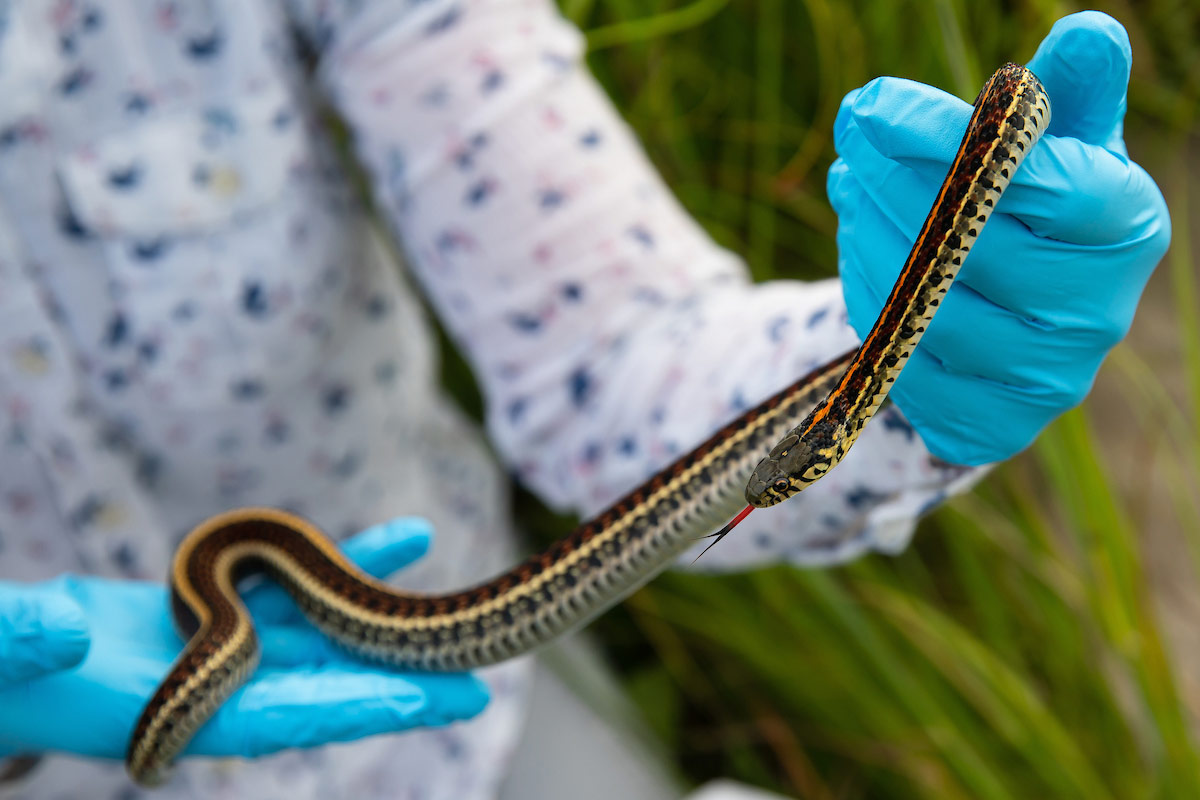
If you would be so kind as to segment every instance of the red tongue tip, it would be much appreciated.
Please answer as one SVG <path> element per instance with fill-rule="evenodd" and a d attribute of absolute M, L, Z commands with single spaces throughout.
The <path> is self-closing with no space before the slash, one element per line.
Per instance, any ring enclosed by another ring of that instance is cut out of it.
<path fill-rule="evenodd" d="M 735 516 L 726 527 L 726 533 L 734 528 L 750 514 L 756 507 L 752 505 L 747 505 L 744 509 Z"/>
<path fill-rule="evenodd" d="M 709 538 L 715 540 L 709 544 L 693 562 L 694 563 L 712 547 L 719 542 L 751 512 L 756 507 L 748 505 L 744 509 L 737 514 L 729 523 L 714 533 L 701 538 Z"/>

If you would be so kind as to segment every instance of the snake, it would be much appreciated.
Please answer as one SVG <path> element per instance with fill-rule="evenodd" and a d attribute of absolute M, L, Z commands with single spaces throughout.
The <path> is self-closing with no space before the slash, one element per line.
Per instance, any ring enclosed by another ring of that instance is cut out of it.
<path fill-rule="evenodd" d="M 820 479 L 841 460 L 884 399 L 927 327 L 1015 171 L 1050 123 L 1049 97 L 1036 76 L 1025 67 L 1009 63 L 997 70 L 982 88 L 953 161 L 874 327 L 858 347 L 823 365 L 744 412 L 610 506 L 544 550 L 487 581 L 461 591 L 429 595 L 404 592 L 359 570 L 316 526 L 287 511 L 270 508 L 238 508 L 204 520 L 183 538 L 174 556 L 170 576 L 172 617 L 186 645 L 144 708 L 130 738 L 125 765 L 133 780 L 152 787 L 166 779 L 172 763 L 195 733 L 254 671 L 261 651 L 252 620 L 236 589 L 242 578 L 263 573 L 284 587 L 313 626 L 358 657 L 398 668 L 431 671 L 459 671 L 490 665 L 525 653 L 588 622 L 658 574 L 707 534 L 718 542 L 752 510 L 775 505 Z"/>

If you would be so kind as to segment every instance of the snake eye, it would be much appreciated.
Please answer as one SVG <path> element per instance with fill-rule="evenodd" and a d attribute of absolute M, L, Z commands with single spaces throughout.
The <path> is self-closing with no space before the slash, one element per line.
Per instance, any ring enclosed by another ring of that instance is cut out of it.
<path fill-rule="evenodd" d="M 785 478 L 780 478 L 774 482 L 773 487 L 776 492 L 781 493 L 786 492 L 790 487 L 789 481 Z"/>

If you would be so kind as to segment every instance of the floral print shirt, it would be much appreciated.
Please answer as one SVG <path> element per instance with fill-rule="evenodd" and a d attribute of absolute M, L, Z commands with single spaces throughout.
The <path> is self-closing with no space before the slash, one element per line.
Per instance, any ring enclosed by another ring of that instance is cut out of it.
<path fill-rule="evenodd" d="M 746 407 L 855 344 L 837 282 L 751 284 L 739 259 L 716 246 L 677 204 L 582 63 L 582 39 L 545 0 L 126 0 L 0 0 L 0 577 L 38 580 L 69 570 L 161 580 L 174 544 L 197 520 L 235 505 L 262 504 L 293 508 L 340 538 L 387 517 L 418 513 L 433 520 L 438 534 L 431 555 L 399 579 L 416 590 L 457 588 L 509 564 L 518 550 L 507 514 L 505 482 L 477 431 L 440 395 L 428 323 L 331 142 L 329 108 L 344 120 L 382 218 L 436 312 L 469 359 L 485 393 L 489 437 L 505 467 L 549 503 L 587 515 L 612 501 Z M 495 699 L 479 719 L 455 726 L 243 762 L 187 761 L 159 797 L 390 797 L 459 800 L 492 796 L 518 732 L 528 665 L 520 662 L 484 671 Z M 710 569 L 781 559 L 815 565 L 906 545 L 916 517 L 976 474 L 934 461 L 899 412 L 885 410 L 839 469 L 798 499 L 754 516 L 700 563 Z M 118 765 L 52 756 L 22 784 L 0 788 L 0 797 L 138 797 Z"/>

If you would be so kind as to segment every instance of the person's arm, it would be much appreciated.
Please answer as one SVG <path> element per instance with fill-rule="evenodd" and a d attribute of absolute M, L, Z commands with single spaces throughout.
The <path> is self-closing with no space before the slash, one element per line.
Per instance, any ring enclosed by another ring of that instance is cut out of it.
<path fill-rule="evenodd" d="M 676 202 L 582 62 L 582 39 L 546 1 L 430 2 L 401 11 L 391 4 L 367 4 L 346 17 L 301 15 L 321 50 L 321 75 L 354 133 L 357 151 L 371 174 L 380 209 L 402 237 L 412 268 L 473 366 L 486 396 L 489 431 L 502 454 L 523 481 L 557 507 L 593 513 L 748 406 L 857 343 L 838 282 L 751 284 L 741 261 L 715 245 Z M 750 562 L 778 555 L 810 563 L 844 559 L 869 548 L 897 549 L 906 543 L 917 516 L 979 473 L 934 457 L 900 411 L 886 409 L 839 468 L 800 497 L 745 522 L 742 530 L 704 559 L 709 565 Z M 853 235 L 867 243 L 876 232 L 861 228 Z"/>

